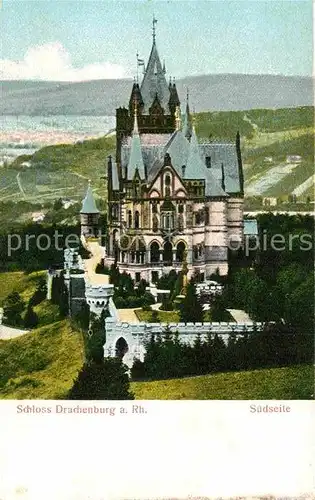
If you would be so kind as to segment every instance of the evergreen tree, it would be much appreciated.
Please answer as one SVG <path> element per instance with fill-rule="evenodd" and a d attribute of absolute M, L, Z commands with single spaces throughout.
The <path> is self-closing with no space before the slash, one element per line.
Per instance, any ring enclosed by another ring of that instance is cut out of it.
<path fill-rule="evenodd" d="M 27 328 L 34 328 L 38 325 L 39 319 L 38 321 L 38 316 L 33 309 L 29 302 L 27 309 L 24 319 L 24 327 Z"/>
<path fill-rule="evenodd" d="M 223 297 L 221 295 L 217 295 L 213 298 L 212 302 L 210 312 L 211 310 L 211 321 L 218 322 L 225 321 L 225 319 L 226 311 Z"/>
<path fill-rule="evenodd" d="M 104 308 L 99 318 L 94 314 L 91 315 L 90 321 L 90 325 L 88 341 L 87 346 L 87 358 L 88 360 L 100 363 L 104 357 L 104 345 L 106 341 L 105 324 L 105 319 L 108 313 Z"/>
<path fill-rule="evenodd" d="M 129 400 L 134 399 L 134 395 L 130 391 L 130 384 L 126 366 L 122 364 L 121 360 L 117 358 L 106 358 L 99 363 L 93 362 L 84 364 L 77 377 L 72 388 L 69 392 L 67 399 L 74 400 Z"/>
<path fill-rule="evenodd" d="M 42 302 L 46 298 L 47 294 L 47 287 L 46 280 L 42 278 L 41 278 L 33 295 L 30 299 L 29 302 L 30 305 L 35 306 Z"/>
<path fill-rule="evenodd" d="M 21 315 L 24 309 L 25 304 L 18 292 L 11 292 L 5 300 L 3 310 L 5 322 L 9 325 L 16 326 L 21 326 L 23 323 Z"/>
<path fill-rule="evenodd" d="M 69 313 L 69 298 L 68 289 L 65 283 L 64 279 L 64 275 L 62 272 L 59 278 L 59 295 L 58 299 L 59 313 L 61 318 L 65 318 Z"/>
<path fill-rule="evenodd" d="M 190 282 L 187 287 L 187 291 L 184 299 L 180 307 L 180 317 L 181 321 L 185 323 L 190 322 L 202 322 L 204 313 L 202 305 L 196 293 L 194 283 Z"/>

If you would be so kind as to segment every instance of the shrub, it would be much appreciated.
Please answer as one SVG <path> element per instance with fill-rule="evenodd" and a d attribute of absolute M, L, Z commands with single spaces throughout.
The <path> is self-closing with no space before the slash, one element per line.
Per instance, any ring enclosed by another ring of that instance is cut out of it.
<path fill-rule="evenodd" d="M 152 311 L 152 307 L 149 305 L 143 305 L 142 307 L 142 311 L 147 312 Z"/>
<path fill-rule="evenodd" d="M 73 400 L 130 400 L 135 398 L 130 391 L 130 384 L 126 366 L 122 364 L 121 360 L 117 358 L 106 358 L 100 363 L 87 363 L 83 366 L 76 379 L 68 395 L 68 399 Z"/>

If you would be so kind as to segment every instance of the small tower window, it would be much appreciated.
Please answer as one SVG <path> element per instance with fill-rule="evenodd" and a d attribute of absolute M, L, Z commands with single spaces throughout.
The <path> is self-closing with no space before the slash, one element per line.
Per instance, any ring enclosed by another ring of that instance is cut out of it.
<path fill-rule="evenodd" d="M 140 216 L 139 211 L 136 211 L 135 214 L 135 229 L 139 229 L 140 225 Z"/>
<path fill-rule="evenodd" d="M 211 166 L 211 156 L 206 156 L 205 161 L 206 159 L 206 166 L 207 168 L 211 168 L 212 164 Z"/>
<path fill-rule="evenodd" d="M 131 228 L 132 226 L 132 213 L 130 209 L 128 212 L 128 227 Z"/>

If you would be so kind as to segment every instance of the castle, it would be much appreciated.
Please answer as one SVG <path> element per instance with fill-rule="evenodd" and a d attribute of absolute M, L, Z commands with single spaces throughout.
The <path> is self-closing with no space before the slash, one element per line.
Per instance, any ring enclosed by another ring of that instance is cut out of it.
<path fill-rule="evenodd" d="M 203 142 L 198 140 L 189 106 L 188 95 L 184 117 L 181 116 L 180 103 L 175 82 L 171 80 L 167 83 L 165 65 L 161 63 L 156 43 L 155 26 L 153 22 L 153 43 L 148 62 L 145 67 L 141 84 L 135 81 L 132 88 L 128 107 L 118 108 L 116 112 L 116 158 L 109 158 L 107 170 L 108 210 L 108 238 L 105 261 L 109 264 L 116 262 L 121 272 L 126 271 L 137 282 L 143 279 L 153 283 L 163 274 L 173 269 L 180 271 L 185 254 L 188 267 L 188 279 L 197 271 L 202 281 L 218 270 L 222 276 L 228 272 L 228 250 L 231 245 L 241 245 L 243 238 L 243 205 L 244 185 L 239 133 L 233 142 Z M 96 217 L 94 205 L 90 217 L 91 225 L 86 225 L 88 216 L 84 214 L 84 232 L 94 234 Z"/>
<path fill-rule="evenodd" d="M 201 142 L 197 137 L 187 95 L 185 112 L 182 118 L 179 98 L 175 82 L 171 80 L 167 84 L 165 65 L 161 63 L 156 44 L 155 19 L 153 25 L 153 43 L 147 66 L 140 60 L 145 69 L 141 84 L 134 80 L 128 107 L 119 107 L 116 112 L 116 158 L 109 157 L 107 167 L 108 235 L 105 249 L 99 245 L 99 212 L 89 183 L 80 214 L 81 222 L 81 240 L 92 256 L 85 264 L 74 251 L 65 251 L 65 280 L 69 294 L 70 315 L 74 315 L 87 303 L 91 312 L 99 316 L 105 307 L 110 315 L 105 319 L 106 341 L 104 348 L 105 357 L 120 356 L 130 368 L 136 358 L 143 360 L 145 344 L 152 334 L 162 335 L 166 324 L 122 321 L 113 300 L 114 286 L 107 283 L 106 276 L 95 275 L 94 266 L 100 259 L 100 250 L 107 265 L 116 263 L 120 271 L 129 273 L 136 283 L 143 279 L 150 283 L 149 289 L 151 293 L 157 280 L 172 269 L 184 272 L 187 280 L 198 272 L 200 282 L 205 281 L 215 272 L 225 275 L 228 271 L 229 249 L 242 246 L 247 229 L 243 219 L 244 184 L 239 133 L 233 142 Z M 253 322 L 240 324 L 233 323 L 170 323 L 169 327 L 183 342 L 192 344 L 198 334 L 203 338 L 211 331 L 220 335 L 226 342 L 231 333 L 242 335 L 253 330 Z"/>

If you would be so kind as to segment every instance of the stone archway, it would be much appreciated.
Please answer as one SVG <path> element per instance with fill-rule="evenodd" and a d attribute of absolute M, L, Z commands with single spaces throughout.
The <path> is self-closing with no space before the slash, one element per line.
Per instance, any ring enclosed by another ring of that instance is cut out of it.
<path fill-rule="evenodd" d="M 129 351 L 129 347 L 127 342 L 126 341 L 123 337 L 120 337 L 117 341 L 115 345 L 115 356 L 121 359 L 123 358 L 125 354 Z"/>

